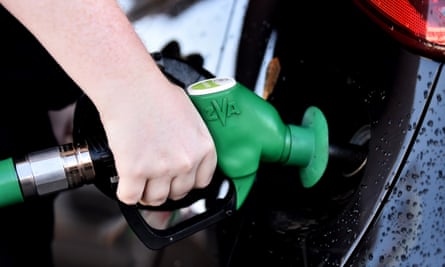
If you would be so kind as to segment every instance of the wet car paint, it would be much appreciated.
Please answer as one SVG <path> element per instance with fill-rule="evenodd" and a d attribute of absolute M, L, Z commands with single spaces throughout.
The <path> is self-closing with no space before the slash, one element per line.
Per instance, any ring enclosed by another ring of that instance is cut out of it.
<path fill-rule="evenodd" d="M 443 208 L 445 204 L 445 181 L 443 172 L 445 164 L 445 105 L 442 100 L 445 92 L 445 74 L 441 64 L 420 57 L 417 78 L 411 87 L 399 86 L 401 93 L 394 99 L 403 99 L 407 95 L 405 88 L 413 88 L 415 92 L 411 104 L 405 104 L 412 109 L 406 111 L 407 116 L 402 112 L 394 111 L 399 115 L 385 116 L 377 127 L 376 133 L 380 140 L 375 148 L 380 154 L 381 173 L 377 173 L 378 176 L 386 177 L 384 189 L 372 215 L 368 220 L 369 229 L 365 228 L 367 232 L 362 235 L 363 240 L 358 243 L 356 249 L 351 249 L 345 258 L 350 260 L 347 264 L 353 266 L 358 263 L 370 266 L 395 266 L 408 264 L 412 266 L 443 266 L 445 259 L 445 252 L 443 248 L 445 244 L 445 224 Z M 405 103 L 395 100 L 391 106 L 399 107 Z M 390 158 L 397 158 L 392 164 Z M 376 186 L 371 179 L 370 186 Z M 370 205 L 364 202 L 361 207 Z M 392 147 L 400 146 L 399 150 Z"/>
<path fill-rule="evenodd" d="M 369 124 L 370 130 L 369 151 L 366 168 L 355 180 L 347 181 L 336 173 L 328 171 L 318 186 L 309 190 L 299 188 L 295 170 L 285 170 L 276 166 L 264 167 L 260 173 L 250 204 L 234 222 L 220 226 L 225 253 L 223 266 L 239 266 L 243 264 L 263 264 L 277 266 L 440 266 L 445 262 L 443 248 L 445 244 L 443 207 L 445 194 L 443 190 L 445 107 L 442 101 L 444 91 L 442 63 L 433 61 L 408 51 L 372 25 L 349 3 L 331 3 L 318 1 L 325 8 L 317 14 L 330 23 L 331 32 L 322 36 L 311 28 L 282 26 L 277 21 L 278 38 L 274 53 L 282 62 L 282 74 L 269 101 L 275 105 L 286 121 L 298 123 L 299 115 L 308 104 L 315 104 L 325 111 L 330 126 L 332 142 L 345 142 L 363 125 Z M 238 79 L 254 85 L 255 73 L 237 69 Z M 293 19 L 295 25 L 304 25 L 305 17 L 298 20 L 298 11 L 281 12 L 279 16 Z M 256 24 L 273 29 L 275 18 L 265 15 L 266 22 Z M 238 65 L 248 69 L 255 60 L 241 54 L 245 61 Z M 305 10 L 315 10 L 315 6 L 309 3 L 299 5 Z M 293 41 L 292 33 L 297 33 L 303 40 Z M 344 23 L 335 20 L 341 13 Z M 240 50 L 249 51 L 249 47 L 243 47 L 241 42 Z M 225 241 L 229 236 L 234 242 Z"/>

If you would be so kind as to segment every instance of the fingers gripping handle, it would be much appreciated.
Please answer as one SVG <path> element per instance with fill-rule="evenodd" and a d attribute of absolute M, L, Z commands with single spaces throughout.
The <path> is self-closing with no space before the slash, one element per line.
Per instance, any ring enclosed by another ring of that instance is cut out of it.
<path fill-rule="evenodd" d="M 228 179 L 215 173 L 211 183 L 208 188 L 192 190 L 187 196 L 180 200 L 173 201 L 168 199 L 164 204 L 158 206 L 128 205 L 122 202 L 117 198 L 116 193 L 119 179 L 114 164 L 113 155 L 107 144 L 106 135 L 101 123 L 98 111 L 90 99 L 84 95 L 79 100 L 76 107 L 74 126 L 75 131 L 74 138 L 78 143 L 85 139 L 89 145 L 90 153 L 93 160 L 96 176 L 94 183 L 103 193 L 117 201 L 123 214 L 129 225 L 142 242 L 148 247 L 152 249 L 159 249 L 201 230 L 207 228 L 212 224 L 225 218 L 233 213 L 235 209 L 235 190 L 232 183 L 229 192 L 221 199 L 216 192 L 209 189 L 217 186 L 220 181 Z M 211 203 L 206 207 L 206 211 L 172 227 L 165 229 L 156 229 L 146 222 L 143 214 L 148 211 L 173 211 L 182 208 L 188 207 L 198 200 L 206 200 L 206 203 Z"/>

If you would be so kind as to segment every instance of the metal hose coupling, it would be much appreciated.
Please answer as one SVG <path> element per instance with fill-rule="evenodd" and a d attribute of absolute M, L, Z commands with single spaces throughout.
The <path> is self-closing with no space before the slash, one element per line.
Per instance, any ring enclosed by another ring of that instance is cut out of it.
<path fill-rule="evenodd" d="M 95 178 L 95 173 L 92 160 L 86 144 L 82 145 L 75 145 L 71 143 L 46 149 L 28 154 L 23 158 L 15 160 L 15 164 L 18 178 L 24 199 L 31 197 L 38 196 L 65 190 L 83 185 L 91 182 Z"/>

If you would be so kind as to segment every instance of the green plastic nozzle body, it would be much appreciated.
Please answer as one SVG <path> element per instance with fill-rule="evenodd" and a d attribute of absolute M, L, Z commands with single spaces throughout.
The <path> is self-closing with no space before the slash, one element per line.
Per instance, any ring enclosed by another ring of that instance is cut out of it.
<path fill-rule="evenodd" d="M 304 126 L 286 125 L 282 120 L 276 109 L 271 104 L 231 78 L 213 78 L 193 84 L 187 89 L 191 99 L 203 118 L 213 138 L 218 156 L 218 165 L 224 174 L 233 180 L 237 193 L 237 209 L 241 206 L 248 194 L 253 184 L 258 169 L 261 162 L 276 162 L 291 165 L 300 166 L 303 185 L 309 187 L 316 183 L 326 168 L 328 154 L 327 125 L 322 114 L 317 108 L 313 107 L 306 112 Z M 313 129 L 314 120 L 317 130 Z M 321 134 L 319 129 L 321 124 Z"/>

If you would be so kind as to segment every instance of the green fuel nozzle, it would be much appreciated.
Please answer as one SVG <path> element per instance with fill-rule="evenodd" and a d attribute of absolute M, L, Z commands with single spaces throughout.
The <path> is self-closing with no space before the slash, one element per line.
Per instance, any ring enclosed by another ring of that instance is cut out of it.
<path fill-rule="evenodd" d="M 328 127 L 324 114 L 316 107 L 311 106 L 305 112 L 300 126 L 284 123 L 273 105 L 231 78 L 211 78 L 190 85 L 187 89 L 191 99 L 199 111 L 207 126 L 215 143 L 218 159 L 218 165 L 224 174 L 233 180 L 237 194 L 237 209 L 243 204 L 254 182 L 260 162 L 280 163 L 299 167 L 299 175 L 303 186 L 308 188 L 316 184 L 322 176 L 327 166 L 329 154 Z"/>
<path fill-rule="evenodd" d="M 324 173 L 327 166 L 329 154 L 328 129 L 326 120 L 322 112 L 314 106 L 309 107 L 305 112 L 300 126 L 283 123 L 277 111 L 271 104 L 231 78 L 212 78 L 191 84 L 186 90 L 207 125 L 215 144 L 218 157 L 218 166 L 224 175 L 232 180 L 236 191 L 236 209 L 240 208 L 250 191 L 256 176 L 260 163 L 265 162 L 277 163 L 299 167 L 299 177 L 304 187 L 310 187 L 316 184 Z M 76 187 L 93 182 L 98 171 L 113 169 L 111 152 L 100 141 L 90 142 L 86 144 L 69 144 L 31 153 L 20 159 L 10 158 L 0 161 L 0 206 L 5 206 L 24 201 L 29 198 Z"/>
<path fill-rule="evenodd" d="M 271 104 L 231 78 L 213 78 L 211 73 L 188 64 L 184 61 L 156 54 L 155 58 L 162 71 L 175 82 L 187 90 L 190 97 L 207 125 L 216 146 L 219 170 L 215 173 L 217 185 L 213 183 L 209 188 L 192 190 L 184 199 L 166 202 L 159 207 L 154 207 L 139 205 L 127 205 L 118 201 L 121 211 L 129 225 L 142 242 L 150 249 L 159 249 L 193 234 L 225 218 L 232 216 L 243 204 L 251 189 L 262 161 L 298 167 L 295 175 L 306 188 L 316 184 L 323 175 L 327 167 L 329 154 L 349 166 L 359 164 L 359 169 L 366 160 L 366 154 L 345 147 L 328 145 L 328 125 L 323 114 L 317 107 L 310 106 L 303 115 L 301 125 L 284 124 L 276 110 Z M 115 193 L 119 178 L 115 170 L 113 156 L 107 144 L 104 130 L 97 109 L 85 94 L 77 100 L 74 118 L 74 130 L 73 135 L 75 143 L 67 144 L 30 153 L 20 158 L 8 158 L 0 161 L 0 207 L 27 201 L 32 198 L 78 187 L 87 184 L 94 184 L 109 197 L 118 200 Z M 215 201 L 207 201 L 206 210 L 200 214 L 165 229 L 158 229 L 150 226 L 143 215 L 143 210 L 175 210 L 183 207 L 187 207 L 201 199 L 212 200 L 213 196 Z M 230 181 L 225 196 L 221 197 L 219 191 L 212 185 L 221 186 L 220 182 Z"/>
<path fill-rule="evenodd" d="M 328 129 L 325 117 L 318 108 L 311 106 L 304 113 L 301 125 L 284 124 L 276 109 L 271 104 L 231 78 L 213 78 L 194 83 L 187 87 L 188 94 L 207 125 L 215 144 L 218 157 L 218 169 L 225 175 L 224 180 L 230 180 L 230 185 L 224 197 L 209 195 L 216 192 L 196 189 L 181 200 L 163 203 L 160 207 L 153 207 L 137 205 L 126 205 L 118 201 L 121 211 L 129 225 L 144 244 L 151 249 L 159 249 L 188 236 L 232 215 L 234 211 L 242 206 L 252 187 L 260 164 L 264 162 L 278 163 L 299 167 L 295 177 L 300 179 L 304 187 L 310 187 L 316 184 L 323 175 L 327 167 L 330 150 L 328 142 Z M 9 158 L 0 161 L 0 207 L 22 202 L 32 198 L 93 183 L 103 192 L 114 199 L 118 179 L 112 154 L 107 145 L 104 131 L 101 125 L 98 113 L 91 101 L 85 96 L 77 101 L 75 118 L 76 142 L 46 149 L 30 153 L 21 158 Z M 204 212 L 191 218 L 165 229 L 156 229 L 146 222 L 140 210 L 172 210 L 189 206 L 197 200 L 204 199 L 208 200 L 214 197 L 219 201 L 210 201 Z M 335 149 L 336 154 L 344 154 L 341 149 Z"/>

